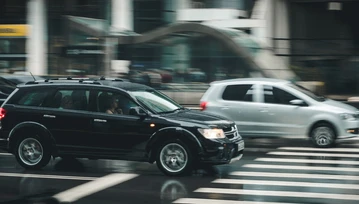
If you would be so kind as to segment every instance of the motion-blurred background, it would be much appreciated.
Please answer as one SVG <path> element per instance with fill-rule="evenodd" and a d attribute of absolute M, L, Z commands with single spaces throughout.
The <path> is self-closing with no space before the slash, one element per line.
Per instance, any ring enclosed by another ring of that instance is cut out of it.
<path fill-rule="evenodd" d="M 182 104 L 198 104 L 199 99 L 212 81 L 234 78 L 253 77 L 271 77 L 297 81 L 312 90 L 336 99 L 345 100 L 359 92 L 358 71 L 359 26 L 355 23 L 358 16 L 359 1 L 339 0 L 334 2 L 327 0 L 0 0 L 0 74 L 4 77 L 15 74 L 31 73 L 36 76 L 45 78 L 63 76 L 106 76 L 126 78 L 131 81 L 146 84 L 162 90 Z"/>

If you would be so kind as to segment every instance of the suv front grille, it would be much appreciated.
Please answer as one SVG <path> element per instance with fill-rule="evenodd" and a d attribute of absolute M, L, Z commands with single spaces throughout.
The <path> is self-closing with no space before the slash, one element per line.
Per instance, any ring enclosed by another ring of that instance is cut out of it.
<path fill-rule="evenodd" d="M 226 137 L 230 139 L 233 139 L 239 137 L 236 125 L 234 125 L 228 128 L 224 128 L 223 130 L 225 134 Z"/>

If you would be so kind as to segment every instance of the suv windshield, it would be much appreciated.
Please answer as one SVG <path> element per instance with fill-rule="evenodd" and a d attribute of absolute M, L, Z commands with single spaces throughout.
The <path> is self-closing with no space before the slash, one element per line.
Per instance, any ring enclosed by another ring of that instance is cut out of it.
<path fill-rule="evenodd" d="M 135 96 L 137 100 L 153 112 L 158 114 L 165 113 L 169 113 L 173 112 L 177 110 L 183 109 L 183 107 L 162 93 L 155 90 L 149 90 L 141 91 L 143 90 L 139 91 L 132 91 L 131 93 Z"/>
<path fill-rule="evenodd" d="M 321 102 L 326 100 L 327 99 L 323 96 L 320 96 L 314 93 L 307 89 L 302 86 L 295 83 L 289 83 L 289 86 L 303 93 L 317 101 Z"/>

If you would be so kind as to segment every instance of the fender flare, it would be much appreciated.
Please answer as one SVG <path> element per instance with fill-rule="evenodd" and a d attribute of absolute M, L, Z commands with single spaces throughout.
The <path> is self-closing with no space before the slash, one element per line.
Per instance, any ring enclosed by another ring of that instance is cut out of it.
<path fill-rule="evenodd" d="M 158 130 L 154 133 L 151 136 L 146 145 L 146 152 L 149 154 L 151 154 L 152 149 L 153 145 L 154 145 L 158 142 L 160 138 L 168 136 L 168 133 L 176 133 L 171 137 L 178 138 L 184 137 L 187 139 L 191 140 L 195 145 L 197 149 L 200 153 L 204 151 L 203 147 L 201 143 L 197 137 L 194 134 L 187 130 L 183 128 L 179 127 L 166 127 Z"/>
<path fill-rule="evenodd" d="M 52 147 L 52 154 L 55 155 L 57 154 L 56 142 L 50 131 L 43 125 L 39 123 L 31 121 L 26 121 L 18 124 L 10 131 L 8 139 L 8 143 L 7 147 L 9 151 L 12 151 L 12 147 L 13 148 L 16 141 L 17 140 L 14 140 L 16 133 L 20 130 L 24 128 L 33 128 L 41 132 L 42 133 L 41 136 L 42 137 L 50 143 Z"/>

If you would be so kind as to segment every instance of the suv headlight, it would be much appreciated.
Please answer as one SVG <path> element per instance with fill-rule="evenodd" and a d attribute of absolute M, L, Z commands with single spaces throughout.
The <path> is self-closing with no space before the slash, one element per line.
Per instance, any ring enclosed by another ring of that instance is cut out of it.
<path fill-rule="evenodd" d="M 356 120 L 356 116 L 355 118 L 354 114 L 347 113 L 343 113 L 339 115 L 341 116 L 340 117 L 344 120 Z"/>
<path fill-rule="evenodd" d="M 198 129 L 198 130 L 205 138 L 210 139 L 218 139 L 225 138 L 225 135 L 222 129 Z"/>

